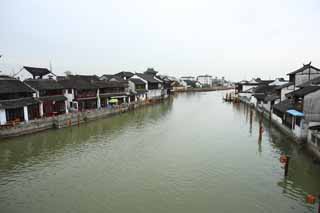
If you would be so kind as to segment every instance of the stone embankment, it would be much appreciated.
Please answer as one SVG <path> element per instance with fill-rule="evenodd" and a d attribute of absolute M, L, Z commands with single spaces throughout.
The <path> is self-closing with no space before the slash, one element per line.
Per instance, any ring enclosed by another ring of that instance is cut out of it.
<path fill-rule="evenodd" d="M 6 138 L 24 135 L 30 134 L 50 129 L 56 129 L 74 126 L 87 122 L 125 112 L 153 103 L 154 102 L 143 102 L 127 104 L 116 107 L 110 109 L 104 108 L 84 111 L 82 112 L 74 112 L 66 114 L 50 117 L 45 117 L 43 118 L 21 123 L 11 127 L 5 128 L 0 128 L 0 138 Z"/>

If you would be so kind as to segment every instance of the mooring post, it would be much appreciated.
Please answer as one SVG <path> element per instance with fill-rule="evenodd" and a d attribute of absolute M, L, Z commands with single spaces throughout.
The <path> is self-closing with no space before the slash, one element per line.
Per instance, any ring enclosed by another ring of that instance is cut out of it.
<path fill-rule="evenodd" d="M 252 125 L 253 115 L 253 111 L 251 105 L 250 108 L 250 134 L 252 131 Z"/>
<path fill-rule="evenodd" d="M 288 156 L 286 156 L 286 161 L 285 163 L 284 174 L 286 178 L 288 175 L 288 171 L 289 167 L 290 157 Z"/>
<path fill-rule="evenodd" d="M 318 196 L 318 213 L 320 213 L 320 193 Z"/>

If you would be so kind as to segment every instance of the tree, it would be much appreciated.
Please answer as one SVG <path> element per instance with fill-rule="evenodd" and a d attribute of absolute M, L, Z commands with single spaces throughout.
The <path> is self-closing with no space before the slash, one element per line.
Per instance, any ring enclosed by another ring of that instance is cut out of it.
<path fill-rule="evenodd" d="M 73 75 L 72 74 L 72 72 L 68 70 L 63 73 L 67 76 Z"/>

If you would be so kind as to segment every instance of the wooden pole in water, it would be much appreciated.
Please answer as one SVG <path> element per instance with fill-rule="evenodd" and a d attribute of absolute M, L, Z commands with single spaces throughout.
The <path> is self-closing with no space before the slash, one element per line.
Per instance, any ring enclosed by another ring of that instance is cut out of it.
<path fill-rule="evenodd" d="M 318 213 L 320 213 L 320 193 L 318 196 Z"/>
<path fill-rule="evenodd" d="M 290 157 L 288 156 L 286 156 L 286 161 L 284 171 L 285 173 L 284 174 L 286 178 L 288 175 L 288 171 L 289 167 Z"/>
<path fill-rule="evenodd" d="M 78 119 L 77 118 L 78 124 L 78 128 L 80 125 L 80 117 L 79 112 L 77 117 Z"/>
<path fill-rule="evenodd" d="M 253 115 L 253 111 L 251 105 L 250 108 L 250 134 L 252 131 L 252 125 Z"/>

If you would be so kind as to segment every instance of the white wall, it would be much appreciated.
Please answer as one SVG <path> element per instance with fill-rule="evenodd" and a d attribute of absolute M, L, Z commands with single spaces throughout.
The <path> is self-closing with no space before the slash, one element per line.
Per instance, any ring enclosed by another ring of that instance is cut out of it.
<path fill-rule="evenodd" d="M 198 76 L 197 80 L 203 85 L 210 85 L 211 87 L 212 83 L 212 77 L 210 76 Z"/>
<path fill-rule="evenodd" d="M 294 86 L 292 85 L 288 87 L 286 87 L 281 89 L 281 101 L 285 100 L 286 98 L 286 96 L 285 95 L 293 91 L 294 91 Z"/>
<path fill-rule="evenodd" d="M 5 109 L 0 109 L 0 125 L 2 125 L 6 124 L 7 120 L 6 119 L 6 114 Z"/>
<path fill-rule="evenodd" d="M 162 90 L 160 89 L 156 89 L 154 90 L 149 90 L 148 93 L 148 99 L 154 99 L 160 97 L 161 97 Z"/>
<path fill-rule="evenodd" d="M 69 95 L 68 90 L 67 88 L 64 92 L 64 96 L 67 98 L 68 106 L 69 108 L 70 105 L 70 101 L 71 103 L 74 99 L 74 89 L 72 89 L 72 93 L 70 93 Z"/>

